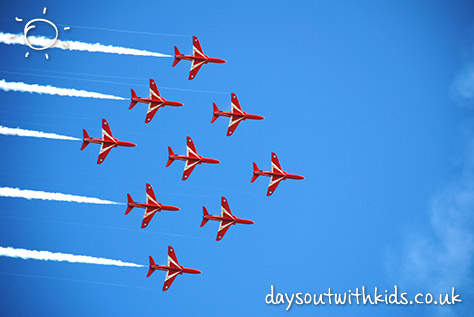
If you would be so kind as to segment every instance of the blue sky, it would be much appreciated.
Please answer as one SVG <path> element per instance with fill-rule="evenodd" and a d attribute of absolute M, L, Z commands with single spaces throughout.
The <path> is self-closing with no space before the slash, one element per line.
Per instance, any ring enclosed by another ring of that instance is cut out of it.
<path fill-rule="evenodd" d="M 39 17 L 46 5 L 49 19 L 72 29 L 59 35 L 62 39 L 122 46 L 172 54 L 176 44 L 182 53 L 191 53 L 191 35 L 197 35 L 206 54 L 228 60 L 225 65 L 205 65 L 194 81 L 187 80 L 190 65 L 185 60 L 172 69 L 172 59 L 51 50 L 47 61 L 40 52 L 32 52 L 26 60 L 27 47 L 1 45 L 0 77 L 4 79 L 88 90 L 127 97 L 133 87 L 139 96 L 148 94 L 148 78 L 154 78 L 160 87 L 218 92 L 210 93 L 160 88 L 163 97 L 185 103 L 182 108 L 162 108 L 149 125 L 144 125 L 145 104 L 128 111 L 129 102 L 1 92 L 0 125 L 81 137 L 83 127 L 93 136 L 99 136 L 101 119 L 106 117 L 116 138 L 137 143 L 138 147 L 113 149 L 103 165 L 96 165 L 99 146 L 91 145 L 81 153 L 80 142 L 46 140 L 1 136 L 0 186 L 67 193 L 125 202 L 127 192 L 137 201 L 145 200 L 145 183 L 151 183 L 160 202 L 181 207 L 181 211 L 157 214 L 146 230 L 140 229 L 142 210 L 134 210 L 125 217 L 125 206 L 106 206 L 1 198 L 0 245 L 103 257 L 145 264 L 151 254 L 157 263 L 165 263 L 168 244 L 174 247 L 181 265 L 202 270 L 204 274 L 179 276 L 168 292 L 161 292 L 165 273 L 159 271 L 146 279 L 147 268 L 125 268 L 0 258 L 1 308 L 6 315 L 44 314 L 61 316 L 106 315 L 215 316 L 265 315 L 398 316 L 466 315 L 472 308 L 471 257 L 455 257 L 446 274 L 438 274 L 453 255 L 449 252 L 425 252 L 426 247 L 411 247 L 433 235 L 429 247 L 438 251 L 443 242 L 433 231 L 433 210 L 451 208 L 438 198 L 460 187 L 469 194 L 470 152 L 472 117 L 470 107 L 459 107 L 452 97 L 453 81 L 473 59 L 473 2 L 377 1 L 304 1 L 182 2 L 142 1 L 113 3 L 48 1 L 40 2 L 17 1 L 1 4 L 0 31 L 21 33 L 24 25 L 14 21 L 15 16 L 27 20 Z M 391 306 L 295 306 L 287 313 L 283 306 L 266 306 L 265 297 L 273 284 L 279 292 L 324 292 L 329 287 L 341 292 L 363 286 L 391 289 L 396 283 L 414 294 L 418 291 L 447 292 L 446 285 L 455 286 L 464 302 L 450 311 L 432 306 L 395 307 Z M 215 242 L 217 222 L 199 228 L 203 205 L 213 214 L 220 212 L 220 196 L 226 196 L 235 216 L 255 220 L 254 226 L 234 225 L 221 242 Z M 183 155 L 187 134 L 193 138 L 199 154 L 221 160 L 219 165 L 198 166 L 188 181 L 181 181 L 183 162 L 176 162 L 166 169 L 167 146 Z M 265 197 L 268 179 L 261 178 L 251 185 L 252 161 L 264 170 L 270 168 L 270 152 L 276 152 L 285 171 L 305 175 L 305 181 L 283 181 L 272 197 Z M 228 119 L 221 118 L 211 125 L 212 102 L 229 111 L 231 91 L 237 94 L 244 111 L 265 116 L 265 120 L 243 122 L 232 137 L 226 137 Z M 110 32 L 73 26 L 101 27 L 187 36 L 165 36 Z M 424 260 L 416 268 L 411 260 L 415 252 Z M 464 229 L 472 238 L 472 225 Z M 464 246 L 461 239 L 454 247 Z"/>

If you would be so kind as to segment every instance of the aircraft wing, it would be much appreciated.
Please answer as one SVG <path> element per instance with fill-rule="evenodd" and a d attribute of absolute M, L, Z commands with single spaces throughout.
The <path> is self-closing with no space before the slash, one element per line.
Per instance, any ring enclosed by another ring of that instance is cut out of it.
<path fill-rule="evenodd" d="M 237 117 L 231 116 L 230 119 L 229 126 L 227 132 L 227 136 L 231 136 L 232 135 L 239 124 L 244 118 L 245 117 Z"/>
<path fill-rule="evenodd" d="M 188 80 L 190 80 L 194 79 L 201 67 L 205 62 L 205 60 L 193 60 L 191 66 L 190 74 L 189 75 Z"/>
<path fill-rule="evenodd" d="M 156 198 L 152 187 L 150 184 L 146 184 L 146 202 L 147 204 L 151 204 L 158 205 L 157 199 Z"/>
<path fill-rule="evenodd" d="M 231 107 L 232 113 L 239 114 L 245 115 L 244 114 L 243 110 L 242 110 L 239 102 L 237 97 L 235 93 L 232 93 L 231 96 Z"/>
<path fill-rule="evenodd" d="M 221 217 L 233 219 L 235 219 L 235 216 L 232 215 L 227 199 L 225 197 L 221 197 Z"/>
<path fill-rule="evenodd" d="M 99 164 L 103 163 L 103 162 L 115 144 L 106 143 L 102 143 L 101 146 L 98 158 L 97 164 Z"/>
<path fill-rule="evenodd" d="M 222 239 L 229 228 L 234 222 L 235 221 L 222 220 L 220 223 L 216 239 L 216 241 L 220 241 Z"/>
<path fill-rule="evenodd" d="M 168 248 L 168 266 L 176 268 L 181 268 L 181 266 L 180 266 L 173 248 L 170 245 Z"/>
<path fill-rule="evenodd" d="M 272 172 L 283 174 L 285 174 L 284 173 L 279 162 L 278 158 L 276 154 L 272 152 L 271 154 L 272 168 Z"/>
<path fill-rule="evenodd" d="M 284 178 L 283 176 L 271 176 L 270 181 L 269 188 L 268 186 L 267 196 L 271 196 L 274 192 L 276 189 L 278 185 Z"/>
<path fill-rule="evenodd" d="M 161 106 L 162 108 L 163 103 L 149 103 L 149 105 L 146 116 L 145 123 L 147 123 L 151 122 L 151 121 L 159 109 Z"/>
<path fill-rule="evenodd" d="M 204 54 L 199 41 L 197 37 L 195 36 L 193 36 L 193 56 L 196 57 L 204 58 L 206 57 L 205 54 Z"/>
<path fill-rule="evenodd" d="M 163 287 L 163 291 L 164 291 L 168 290 L 171 285 L 180 272 L 181 271 L 167 271 L 166 278 L 165 276 L 165 281 Z"/>
<path fill-rule="evenodd" d="M 182 180 L 184 180 L 188 179 L 191 174 L 193 170 L 199 162 L 200 161 L 195 161 L 187 160 L 185 166 L 185 168 L 183 174 Z"/>
<path fill-rule="evenodd" d="M 154 80 L 152 79 L 150 79 L 150 99 L 161 99 L 159 91 Z"/>
<path fill-rule="evenodd" d="M 144 216 L 142 221 L 142 225 L 141 228 L 146 228 L 151 221 L 156 212 L 160 210 L 159 208 L 155 207 L 156 208 L 147 207 L 145 210 Z"/>
<path fill-rule="evenodd" d="M 102 119 L 102 139 L 108 141 L 113 141 L 115 142 L 114 138 L 109 125 L 107 121 L 108 120 Z"/>
<path fill-rule="evenodd" d="M 187 156 L 198 158 L 199 158 L 199 156 L 196 149 L 194 144 L 192 138 L 188 136 L 187 139 Z"/>
<path fill-rule="evenodd" d="M 196 36 L 193 36 L 193 56 L 195 57 L 202 58 L 206 58 L 205 54 L 204 54 L 198 39 Z M 190 74 L 188 79 L 191 80 L 196 76 L 198 72 L 201 67 L 205 62 L 205 60 L 193 60 L 191 66 Z"/>

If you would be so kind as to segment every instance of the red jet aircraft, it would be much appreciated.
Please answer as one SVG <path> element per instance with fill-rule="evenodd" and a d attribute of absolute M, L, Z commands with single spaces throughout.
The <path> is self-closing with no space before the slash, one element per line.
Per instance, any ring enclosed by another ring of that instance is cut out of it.
<path fill-rule="evenodd" d="M 186 161 L 186 163 L 183 175 L 182 180 L 186 180 L 189 177 L 196 165 L 203 163 L 207 163 L 214 164 L 220 163 L 220 161 L 216 159 L 209 158 L 205 158 L 198 154 L 192 139 L 188 135 L 187 140 L 187 156 L 181 155 L 175 155 L 170 146 L 169 148 L 168 146 L 169 158 L 167 162 L 166 167 L 170 166 L 173 161 L 176 160 Z"/>
<path fill-rule="evenodd" d="M 230 117 L 229 126 L 227 132 L 227 136 L 231 136 L 237 127 L 239 123 L 243 120 L 249 119 L 254 120 L 261 120 L 265 117 L 258 115 L 248 114 L 242 110 L 239 102 L 237 97 L 235 93 L 231 93 L 231 112 L 220 111 L 215 103 L 213 103 L 213 116 L 211 122 L 212 124 L 219 116 Z"/>
<path fill-rule="evenodd" d="M 176 46 L 174 46 L 175 53 L 175 57 L 172 67 L 176 66 L 180 60 L 188 60 L 192 61 L 190 73 L 188 79 L 191 80 L 194 78 L 203 64 L 212 63 L 226 63 L 225 59 L 212 58 L 204 54 L 198 39 L 196 36 L 193 36 L 193 55 L 185 55 L 181 54 Z"/>
<path fill-rule="evenodd" d="M 150 98 L 144 98 L 138 97 L 133 89 L 131 89 L 131 94 L 132 96 L 130 105 L 129 110 L 133 108 L 137 103 L 148 103 L 149 105 L 146 116 L 145 123 L 149 123 L 153 118 L 159 109 L 160 108 L 166 106 L 170 106 L 179 107 L 184 105 L 179 102 L 166 100 L 161 97 L 155 82 L 153 79 L 150 79 Z"/>
<path fill-rule="evenodd" d="M 127 194 L 128 201 L 127 208 L 125 214 L 126 215 L 135 207 L 140 208 L 144 208 L 145 210 L 141 228 L 146 228 L 155 214 L 157 212 L 161 212 L 162 210 L 175 211 L 181 210 L 179 207 L 164 205 L 157 202 L 152 186 L 150 184 L 146 184 L 146 203 L 140 203 L 134 202 L 130 194 Z"/>
<path fill-rule="evenodd" d="M 102 139 L 94 138 L 90 138 L 90 137 L 85 129 L 83 129 L 83 142 L 81 150 L 85 149 L 89 143 L 101 144 L 101 146 L 98 159 L 97 164 L 101 164 L 105 159 L 113 147 L 114 148 L 118 146 L 130 147 L 134 147 L 137 145 L 131 142 L 119 141 L 118 139 L 114 138 L 110 129 L 108 122 L 104 119 L 102 119 Z"/>
<path fill-rule="evenodd" d="M 150 263 L 149 270 L 147 276 L 148 277 L 156 270 L 167 271 L 163 288 L 163 292 L 164 291 L 168 290 L 171 285 L 178 274 L 188 273 L 193 274 L 200 274 L 201 272 L 200 270 L 189 268 L 185 268 L 179 264 L 173 248 L 170 245 L 168 248 L 168 266 L 162 265 L 156 265 L 152 257 L 150 255 L 149 258 Z"/>
<path fill-rule="evenodd" d="M 271 157 L 272 164 L 272 168 L 271 172 L 269 171 L 265 171 L 259 170 L 255 162 L 253 164 L 253 170 L 254 168 L 253 176 L 250 182 L 254 182 L 259 176 L 270 176 L 270 182 L 267 193 L 267 196 L 271 196 L 274 192 L 278 185 L 280 181 L 288 179 L 304 179 L 304 176 L 294 174 L 290 174 L 282 170 L 278 158 L 276 154 L 272 152 Z"/>
<path fill-rule="evenodd" d="M 221 196 L 221 216 L 213 215 L 209 215 L 207 209 L 203 205 L 203 219 L 201 223 L 202 228 L 209 220 L 220 221 L 220 223 L 216 239 L 216 241 L 220 241 L 224 236 L 227 231 L 231 225 L 235 225 L 236 223 L 245 224 L 254 224 L 254 221 L 245 219 L 236 218 L 231 212 L 226 198 Z"/>

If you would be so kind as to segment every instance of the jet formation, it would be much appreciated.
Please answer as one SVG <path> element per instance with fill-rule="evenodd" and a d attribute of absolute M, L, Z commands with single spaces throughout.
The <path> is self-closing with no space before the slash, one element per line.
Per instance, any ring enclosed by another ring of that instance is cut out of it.
<path fill-rule="evenodd" d="M 160 108 L 167 106 L 178 107 L 184 106 L 181 102 L 168 100 L 161 96 L 154 79 L 149 79 L 149 97 L 138 97 L 132 88 L 129 110 L 133 109 L 138 103 L 148 104 L 145 120 L 146 124 L 150 123 Z M 129 193 L 127 196 L 127 207 L 125 212 L 126 216 L 135 208 L 143 208 L 144 212 L 141 228 L 147 228 L 155 214 L 162 211 L 180 211 L 179 207 L 163 204 L 158 201 L 151 185 L 146 183 L 146 198 L 145 203 L 135 202 Z M 182 180 L 187 180 L 196 166 L 204 163 L 211 164 L 221 163 L 218 159 L 204 157 L 199 155 L 191 137 L 187 135 L 186 142 L 186 155 L 176 155 L 170 147 L 168 147 L 168 160 L 165 167 L 169 166 L 176 160 L 185 161 L 185 165 Z M 217 105 L 213 102 L 213 114 L 211 124 L 215 122 L 219 117 L 226 117 L 230 119 L 226 135 L 230 136 L 234 134 L 239 123 L 246 120 L 263 120 L 264 116 L 248 113 L 243 111 L 236 94 L 231 92 L 231 112 L 220 110 Z M 96 143 L 101 145 L 97 164 L 102 164 L 112 148 L 120 146 L 127 147 L 136 147 L 135 143 L 118 140 L 113 136 L 108 122 L 102 118 L 102 138 L 91 138 L 85 129 L 83 129 L 83 142 L 81 150 L 85 149 L 89 143 Z M 204 205 L 201 228 L 210 220 L 220 222 L 215 241 L 221 241 L 231 225 L 242 224 L 254 224 L 254 221 L 237 217 L 232 214 L 226 197 L 221 197 L 221 215 L 210 215 Z M 168 246 L 168 265 L 157 265 L 150 255 L 149 260 L 148 278 L 155 270 L 167 271 L 163 287 L 163 291 L 168 290 L 176 277 L 184 273 L 201 274 L 200 270 L 184 267 L 179 264 L 173 247 Z M 224 59 L 210 57 L 204 54 L 198 39 L 193 35 L 193 55 L 187 55 L 181 54 L 176 46 L 174 47 L 175 53 L 173 67 L 177 65 L 180 60 L 188 60 L 192 62 L 188 80 L 194 79 L 202 65 L 210 63 L 227 63 Z M 288 179 L 305 179 L 300 175 L 288 173 L 282 169 L 276 154 L 272 152 L 271 157 L 272 166 L 271 171 L 260 170 L 254 161 L 253 170 L 252 183 L 260 176 L 271 177 L 267 192 L 267 196 L 271 196 L 281 181 Z"/>

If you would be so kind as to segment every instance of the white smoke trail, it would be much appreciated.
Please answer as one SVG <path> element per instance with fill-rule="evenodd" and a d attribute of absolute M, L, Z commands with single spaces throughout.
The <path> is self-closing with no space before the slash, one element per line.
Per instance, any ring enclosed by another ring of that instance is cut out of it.
<path fill-rule="evenodd" d="M 32 199 L 49 200 L 69 202 L 83 203 L 98 204 L 121 205 L 121 203 L 90 197 L 80 196 L 67 194 L 46 192 L 42 191 L 26 190 L 15 188 L 4 187 L 0 187 L 0 197 L 24 198 L 29 200 Z"/>
<path fill-rule="evenodd" d="M 127 99 L 125 98 L 95 92 L 91 92 L 87 91 L 68 88 L 61 88 L 55 87 L 48 85 L 46 86 L 34 84 L 28 84 L 20 82 L 8 82 L 1 78 L 0 83 L 0 89 L 7 91 L 13 91 L 34 93 L 55 95 L 75 97 L 93 98 L 100 99 L 125 100 Z"/>
<path fill-rule="evenodd" d="M 21 136 L 26 137 L 45 138 L 49 139 L 66 140 L 73 140 L 71 141 L 81 140 L 78 138 L 60 135 L 53 133 L 47 133 L 39 131 L 30 130 L 18 128 L 11 128 L 0 126 L 0 134 L 2 135 Z"/>
<path fill-rule="evenodd" d="M 114 54 L 158 57 L 173 57 L 170 55 L 143 50 L 109 45 L 105 45 L 98 43 L 93 44 L 76 41 L 65 41 L 57 40 L 55 44 L 51 47 L 66 50 L 70 50 L 94 52 L 110 53 Z M 13 34 L 0 32 L 0 42 L 8 45 L 15 44 L 26 45 L 23 34 Z M 52 39 L 41 36 L 28 36 L 28 40 L 33 46 L 44 47 L 50 44 Z"/>
<path fill-rule="evenodd" d="M 47 251 L 38 251 L 34 250 L 20 249 L 9 247 L 0 247 L 0 256 L 8 257 L 13 258 L 19 258 L 27 260 L 30 259 L 48 261 L 57 261 L 75 263 L 95 264 L 102 265 L 106 265 L 126 267 L 143 267 L 145 266 L 133 263 L 124 262 L 117 260 L 102 258 L 93 257 L 89 256 L 68 254 L 64 253 L 55 253 Z"/>

